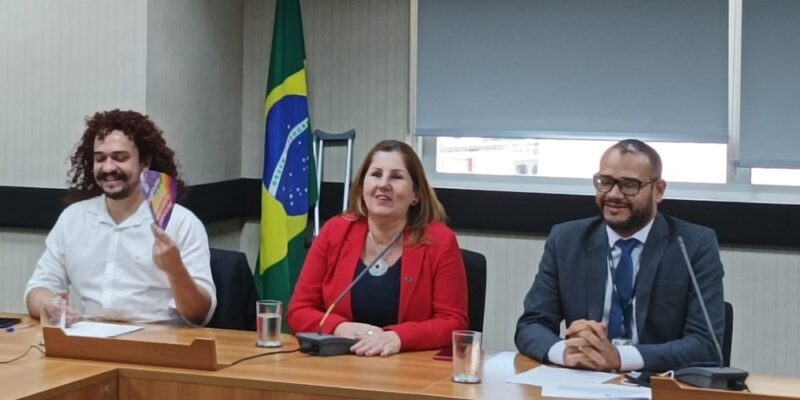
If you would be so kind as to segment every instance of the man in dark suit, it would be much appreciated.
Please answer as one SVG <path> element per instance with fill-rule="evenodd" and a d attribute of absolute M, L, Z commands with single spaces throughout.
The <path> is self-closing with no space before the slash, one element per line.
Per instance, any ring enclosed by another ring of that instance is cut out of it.
<path fill-rule="evenodd" d="M 657 206 L 665 193 L 666 183 L 661 177 L 661 159 L 654 149 L 641 141 L 628 139 L 615 144 L 603 154 L 594 182 L 600 216 L 568 222 L 554 226 L 548 238 L 535 280 L 524 301 L 524 311 L 517 324 L 515 342 L 519 351 L 540 361 L 587 369 L 620 371 L 640 369 L 662 371 L 697 362 L 717 362 L 717 356 L 676 238 L 683 237 L 716 335 L 721 343 L 724 328 L 723 271 L 715 233 L 710 229 L 658 213 Z M 561 320 L 566 322 L 566 339 L 562 340 L 559 336 Z"/>

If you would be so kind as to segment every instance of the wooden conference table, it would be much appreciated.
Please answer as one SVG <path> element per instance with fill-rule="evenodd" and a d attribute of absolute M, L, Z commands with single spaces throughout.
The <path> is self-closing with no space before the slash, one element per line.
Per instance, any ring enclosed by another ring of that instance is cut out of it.
<path fill-rule="evenodd" d="M 285 399 L 294 400 L 319 399 L 540 399 L 540 388 L 534 386 L 506 383 L 507 378 L 537 366 L 537 362 L 520 354 L 498 353 L 485 354 L 482 384 L 457 384 L 450 381 L 451 366 L 449 362 L 433 360 L 434 351 L 404 353 L 385 358 L 369 358 L 352 356 L 314 357 L 297 352 L 264 356 L 212 371 L 45 357 L 34 349 L 24 357 L 9 364 L 0 364 L 0 399 L 227 399 Z M 188 343 L 198 337 L 215 338 L 218 363 L 226 365 L 244 357 L 271 351 L 254 346 L 255 332 L 148 325 L 143 330 L 123 336 L 127 340 L 169 343 Z M 777 377 L 754 375 L 747 381 L 754 394 L 712 391 L 682 388 L 667 380 L 669 390 L 662 397 L 654 391 L 654 399 L 673 398 L 715 399 L 733 395 L 743 399 L 789 398 L 800 395 L 800 378 Z M 30 346 L 38 343 L 40 327 L 34 326 L 11 333 L 0 332 L 0 361 L 19 356 Z M 297 346 L 293 336 L 284 336 L 283 350 L 294 350 Z"/>

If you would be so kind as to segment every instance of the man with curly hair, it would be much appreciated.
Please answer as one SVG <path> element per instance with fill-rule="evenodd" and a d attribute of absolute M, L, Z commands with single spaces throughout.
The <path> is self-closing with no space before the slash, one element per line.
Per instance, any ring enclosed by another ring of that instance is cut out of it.
<path fill-rule="evenodd" d="M 30 315 L 38 318 L 41 299 L 59 296 L 67 297 L 68 286 L 72 285 L 81 303 L 81 314 L 70 308 L 67 315 L 70 323 L 82 317 L 136 322 L 183 321 L 199 325 L 207 323 L 216 308 L 215 288 L 210 271 L 208 238 L 203 225 L 188 209 L 176 204 L 165 231 L 155 225 L 142 192 L 138 189 L 140 173 L 147 168 L 165 173 L 175 178 L 180 194 L 185 184 L 179 177 L 173 151 L 167 146 L 161 131 L 148 117 L 133 111 L 112 110 L 98 113 L 87 119 L 85 132 L 71 158 L 70 185 L 67 197 L 68 206 L 61 214 L 46 240 L 46 250 L 39 260 L 26 289 L 26 303 Z"/>

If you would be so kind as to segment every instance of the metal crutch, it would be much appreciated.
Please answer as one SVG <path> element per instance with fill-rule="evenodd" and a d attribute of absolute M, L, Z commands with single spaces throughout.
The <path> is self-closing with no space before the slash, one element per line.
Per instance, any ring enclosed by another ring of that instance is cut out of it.
<path fill-rule="evenodd" d="M 317 181 L 317 188 L 318 200 L 316 203 L 314 211 L 314 223 L 313 238 L 318 235 L 320 229 L 319 216 L 321 192 L 321 185 L 323 177 L 323 162 L 324 146 L 325 142 L 346 142 L 347 148 L 347 154 L 344 185 L 343 202 L 342 211 L 347 209 L 349 197 L 349 189 L 351 180 L 352 168 L 353 143 L 355 135 L 355 129 L 340 133 L 329 133 L 318 130 L 314 130 L 313 150 L 316 155 Z"/>

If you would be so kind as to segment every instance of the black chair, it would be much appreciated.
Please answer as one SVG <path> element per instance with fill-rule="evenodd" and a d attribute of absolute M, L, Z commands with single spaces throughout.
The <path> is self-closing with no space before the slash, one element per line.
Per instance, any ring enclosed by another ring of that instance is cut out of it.
<path fill-rule="evenodd" d="M 465 266 L 468 289 L 468 307 L 469 329 L 482 332 L 484 318 L 487 270 L 486 269 L 486 258 L 482 254 L 465 249 L 461 249 L 462 254 Z"/>
<path fill-rule="evenodd" d="M 724 302 L 725 312 L 725 321 L 724 336 L 722 346 L 724 365 L 725 367 L 729 367 L 730 363 L 732 344 L 733 322 L 734 317 L 732 304 L 728 302 Z"/>
<path fill-rule="evenodd" d="M 210 248 L 210 262 L 212 275 L 216 288 L 217 305 L 215 312 L 207 326 L 215 328 L 246 330 L 254 331 L 256 327 L 255 320 L 255 305 L 258 297 L 254 279 L 245 254 L 241 252 Z"/>

